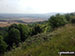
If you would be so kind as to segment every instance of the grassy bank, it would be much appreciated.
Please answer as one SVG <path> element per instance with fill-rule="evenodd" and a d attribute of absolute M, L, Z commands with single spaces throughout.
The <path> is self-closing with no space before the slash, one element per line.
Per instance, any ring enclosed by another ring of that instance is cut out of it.
<path fill-rule="evenodd" d="M 58 53 L 58 52 L 63 51 L 75 51 L 75 26 L 73 25 L 67 25 L 63 27 L 61 27 L 57 29 L 52 32 L 39 34 L 31 37 L 27 39 L 24 43 L 20 43 L 20 47 L 17 48 L 13 47 L 15 48 L 10 51 L 5 53 L 4 56 L 59 56 Z M 72 56 L 74 55 L 70 55 L 68 56 Z M 67 56 L 69 55 L 64 55 Z M 64 56 L 63 54 L 62 56 Z"/>

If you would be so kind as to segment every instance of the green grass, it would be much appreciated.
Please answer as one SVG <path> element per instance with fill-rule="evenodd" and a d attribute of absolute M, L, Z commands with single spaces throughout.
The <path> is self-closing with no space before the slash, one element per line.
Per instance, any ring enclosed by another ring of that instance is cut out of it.
<path fill-rule="evenodd" d="M 10 51 L 5 53 L 4 56 L 59 56 L 58 52 L 63 51 L 75 51 L 75 26 L 73 25 L 66 25 L 66 26 L 59 28 L 54 31 L 50 33 L 45 33 L 39 34 L 29 38 L 23 43 L 20 44 L 20 47 L 13 49 Z M 74 56 L 72 55 L 61 55 L 64 56 Z"/>

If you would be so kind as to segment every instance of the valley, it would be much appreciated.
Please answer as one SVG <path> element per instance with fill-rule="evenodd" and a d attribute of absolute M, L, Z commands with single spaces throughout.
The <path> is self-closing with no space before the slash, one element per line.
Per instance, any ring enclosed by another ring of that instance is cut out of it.
<path fill-rule="evenodd" d="M 3 19 L 5 20 L 0 20 L 0 27 L 10 26 L 10 25 L 15 23 L 16 24 L 21 24 L 19 23 L 25 24 L 29 24 L 37 22 L 42 22 L 47 20 L 43 19 L 39 19 L 41 18 L 36 19 L 32 18 L 20 18 L 19 20 L 11 19 L 5 19 L 7 20 Z"/>

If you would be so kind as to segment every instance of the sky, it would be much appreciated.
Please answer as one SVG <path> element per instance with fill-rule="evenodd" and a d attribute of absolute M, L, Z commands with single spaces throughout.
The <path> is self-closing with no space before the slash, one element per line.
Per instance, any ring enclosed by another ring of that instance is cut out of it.
<path fill-rule="evenodd" d="M 30 14 L 41 13 L 39 14 L 45 13 L 58 12 L 68 13 L 71 12 L 75 12 L 75 0 L 0 0 L 0 13 L 19 13 Z"/>

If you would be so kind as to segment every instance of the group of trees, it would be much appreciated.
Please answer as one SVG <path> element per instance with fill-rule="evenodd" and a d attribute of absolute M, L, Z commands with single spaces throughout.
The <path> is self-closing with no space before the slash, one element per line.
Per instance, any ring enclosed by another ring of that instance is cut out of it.
<path fill-rule="evenodd" d="M 65 14 L 62 14 L 64 15 L 58 14 L 57 14 L 53 16 L 51 16 L 48 20 L 48 26 L 46 27 L 50 26 L 50 31 L 54 29 L 65 25 L 65 24 L 74 23 L 75 23 L 75 13 L 69 13 Z"/>
<path fill-rule="evenodd" d="M 20 42 L 24 42 L 28 37 L 35 35 L 42 32 L 42 30 L 39 25 L 35 25 L 34 27 L 31 27 L 27 25 L 21 24 L 14 24 L 10 26 L 5 28 L 0 28 L 0 32 L 1 30 L 0 35 L 0 53 L 2 53 L 7 50 L 9 50 L 14 47 L 13 46 L 15 43 L 16 47 L 18 47 Z"/>
<path fill-rule="evenodd" d="M 49 20 L 49 24 L 52 28 L 56 28 L 60 26 L 62 26 L 68 23 L 68 21 L 67 21 L 65 16 L 57 14 L 56 16 L 51 16 L 51 18 Z"/>
<path fill-rule="evenodd" d="M 75 14 L 73 13 L 69 14 L 66 14 L 62 15 L 58 14 L 50 17 L 48 21 L 45 21 L 39 24 L 37 23 L 36 25 L 35 23 L 33 24 L 23 25 L 25 24 L 12 24 L 11 26 L 7 27 L 0 27 L 0 53 L 2 53 L 7 50 L 10 50 L 13 46 L 15 43 L 16 47 L 18 47 L 20 42 L 24 42 L 27 38 L 37 34 L 40 33 L 44 33 L 52 31 L 56 28 L 61 27 L 59 26 L 64 26 L 64 25 L 72 22 L 72 19 L 74 22 Z"/>

